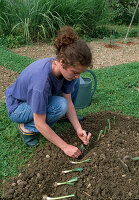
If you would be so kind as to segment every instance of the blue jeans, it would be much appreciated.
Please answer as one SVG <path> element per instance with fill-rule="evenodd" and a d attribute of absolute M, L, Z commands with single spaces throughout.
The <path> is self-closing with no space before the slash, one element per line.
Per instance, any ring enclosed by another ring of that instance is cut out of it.
<path fill-rule="evenodd" d="M 50 126 L 54 125 L 58 120 L 58 119 L 62 117 L 66 114 L 68 106 L 67 100 L 64 97 L 60 96 L 50 96 L 48 100 L 48 104 L 46 116 L 46 123 Z M 31 106 L 25 102 L 21 104 L 10 114 L 9 113 L 9 118 L 13 121 L 17 123 L 24 123 L 24 127 L 30 131 L 35 132 L 39 132 L 36 128 L 34 123 L 33 114 Z M 79 79 L 77 79 L 74 86 L 74 90 L 71 95 L 72 100 L 74 105 L 76 104 L 76 102 L 79 86 Z"/>

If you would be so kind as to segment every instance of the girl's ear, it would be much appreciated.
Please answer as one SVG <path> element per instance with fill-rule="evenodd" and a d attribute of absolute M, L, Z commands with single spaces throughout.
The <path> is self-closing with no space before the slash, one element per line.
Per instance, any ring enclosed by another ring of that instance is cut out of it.
<path fill-rule="evenodd" d="M 62 59 L 61 58 L 59 62 L 62 67 L 63 65 L 64 64 Z"/>
<path fill-rule="evenodd" d="M 64 66 L 64 62 L 61 58 L 59 62 L 62 68 L 64 68 L 65 64 Z"/>

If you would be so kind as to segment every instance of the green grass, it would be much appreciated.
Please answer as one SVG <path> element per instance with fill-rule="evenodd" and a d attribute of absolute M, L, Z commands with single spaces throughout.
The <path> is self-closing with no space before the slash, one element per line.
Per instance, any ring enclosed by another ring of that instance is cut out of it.
<path fill-rule="evenodd" d="M 105 111 L 109 110 L 125 114 L 126 115 L 132 116 L 136 118 L 139 118 L 139 104 L 137 103 L 139 98 L 139 93 L 136 89 L 136 87 L 139 87 L 139 78 L 138 80 L 139 74 L 139 63 L 130 63 L 126 64 L 122 64 L 117 66 L 113 66 L 106 68 L 94 70 L 95 73 L 97 77 L 97 82 L 98 82 L 96 91 L 92 99 L 92 104 L 88 107 L 78 111 L 78 114 L 86 114 L 84 115 L 94 112 L 98 112 L 101 110 L 105 110 Z M 88 73 L 87 72 L 84 76 L 90 77 L 92 76 Z"/>
<path fill-rule="evenodd" d="M 9 52 L 6 48 L 0 47 L 0 65 L 1 65 L 13 71 L 15 71 L 19 73 L 27 66 L 36 60 L 29 58 L 25 56 L 21 56 L 11 52 L 10 50 Z"/>
<path fill-rule="evenodd" d="M 137 118 L 139 118 L 139 104 L 137 103 L 139 98 L 139 93 L 136 89 L 139 85 L 138 79 L 139 75 L 139 63 L 127 63 L 129 64 L 124 64 L 101 69 L 94 70 L 97 77 L 98 84 L 97 89 L 92 99 L 92 104 L 88 107 L 83 109 L 77 110 L 78 114 L 86 115 L 92 113 L 98 112 L 104 110 L 109 110 L 114 111 Z M 23 170 L 24 170 L 26 161 L 34 154 L 36 148 L 29 148 L 24 145 L 21 141 L 18 135 L 17 130 L 17 125 L 11 121 L 8 117 L 5 103 L 1 101 L 0 112 L 0 144 L 1 148 L 0 153 L 0 181 L 16 175 Z M 28 65 L 34 61 L 34 60 L 27 57 L 20 56 L 10 52 L 5 49 L 0 48 L 0 64 L 10 69 L 15 71 L 20 72 Z M 67 126 L 66 122 L 64 126 L 59 125 L 59 124 L 54 127 L 57 133 L 64 131 L 64 127 L 66 130 Z M 47 144 L 45 139 L 41 135 L 40 142 L 41 145 Z M 88 73 L 84 73 L 84 76 L 92 76 Z"/>

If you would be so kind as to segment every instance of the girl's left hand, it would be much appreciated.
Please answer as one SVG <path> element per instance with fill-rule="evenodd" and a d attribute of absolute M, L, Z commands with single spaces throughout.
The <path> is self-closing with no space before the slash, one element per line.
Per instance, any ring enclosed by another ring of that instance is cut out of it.
<path fill-rule="evenodd" d="M 91 137 L 91 133 L 89 131 L 88 135 L 87 135 L 85 130 L 79 130 L 77 133 L 78 137 L 82 140 L 85 145 L 88 145 L 89 141 Z"/>

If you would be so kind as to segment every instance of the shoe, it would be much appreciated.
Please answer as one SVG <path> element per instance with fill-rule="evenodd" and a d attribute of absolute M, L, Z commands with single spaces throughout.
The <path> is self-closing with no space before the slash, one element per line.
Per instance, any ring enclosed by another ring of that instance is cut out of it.
<path fill-rule="evenodd" d="M 65 116 L 61 117 L 58 121 L 58 123 L 65 122 L 70 122 L 68 118 Z M 77 116 L 79 121 L 83 121 L 84 119 L 84 117 L 82 116 Z"/>
<path fill-rule="evenodd" d="M 18 131 L 20 135 L 20 136 L 24 143 L 31 147 L 35 147 L 39 145 L 38 139 L 36 137 L 35 133 L 27 133 L 25 132 L 21 129 L 19 123 L 18 126 Z"/>

